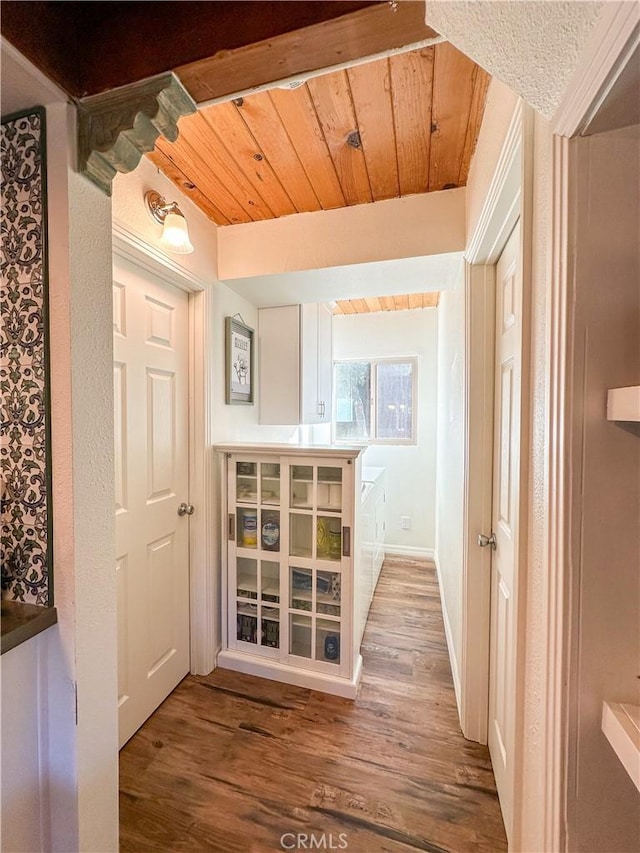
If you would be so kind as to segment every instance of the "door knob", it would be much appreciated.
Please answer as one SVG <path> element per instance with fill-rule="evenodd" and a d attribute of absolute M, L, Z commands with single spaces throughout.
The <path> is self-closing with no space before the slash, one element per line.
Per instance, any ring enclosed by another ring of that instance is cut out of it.
<path fill-rule="evenodd" d="M 187 515 L 191 516 L 194 512 L 194 506 L 183 501 L 178 507 L 177 511 L 177 515 L 181 517 Z"/>
<path fill-rule="evenodd" d="M 489 537 L 483 534 L 478 534 L 477 540 L 477 544 L 481 547 L 485 547 L 490 546 L 495 551 L 497 547 L 497 542 L 495 534 L 491 533 Z"/>

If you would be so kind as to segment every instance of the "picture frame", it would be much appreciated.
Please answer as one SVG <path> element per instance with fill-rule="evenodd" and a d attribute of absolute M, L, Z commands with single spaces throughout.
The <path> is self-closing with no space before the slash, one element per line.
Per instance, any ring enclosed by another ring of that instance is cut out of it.
<path fill-rule="evenodd" d="M 226 404 L 254 405 L 255 374 L 254 367 L 255 362 L 254 351 L 254 330 L 236 317 L 226 317 L 225 322 L 226 361 L 225 368 Z"/>

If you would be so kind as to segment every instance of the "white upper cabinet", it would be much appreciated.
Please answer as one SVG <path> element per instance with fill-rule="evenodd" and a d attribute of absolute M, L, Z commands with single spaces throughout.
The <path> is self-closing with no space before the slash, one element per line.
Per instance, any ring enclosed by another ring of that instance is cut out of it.
<path fill-rule="evenodd" d="M 320 303 L 259 309 L 259 419 L 261 424 L 294 425 L 330 422 L 332 401 L 332 316 L 328 307 Z"/>

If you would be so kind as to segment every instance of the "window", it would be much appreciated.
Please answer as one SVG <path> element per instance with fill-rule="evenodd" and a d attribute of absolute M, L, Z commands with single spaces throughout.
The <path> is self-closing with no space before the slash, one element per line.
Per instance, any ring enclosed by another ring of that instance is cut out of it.
<path fill-rule="evenodd" d="M 346 361 L 335 362 L 335 439 L 340 442 L 367 441 L 371 443 L 416 444 L 416 402 L 415 398 L 416 358 Z"/>

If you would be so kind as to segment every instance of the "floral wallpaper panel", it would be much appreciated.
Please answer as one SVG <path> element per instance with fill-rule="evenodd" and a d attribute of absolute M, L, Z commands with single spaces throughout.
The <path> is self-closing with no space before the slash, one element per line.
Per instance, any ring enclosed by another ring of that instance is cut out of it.
<path fill-rule="evenodd" d="M 47 287 L 46 266 L 45 110 L 40 107 L 3 120 L 1 132 L 2 206 L 0 217 L 1 246 L 0 265 L 0 468 L 2 476 L 1 539 L 2 564 L 1 577 L 2 598 L 40 605 L 53 604 L 51 549 L 51 528 L 49 446 Z"/>

